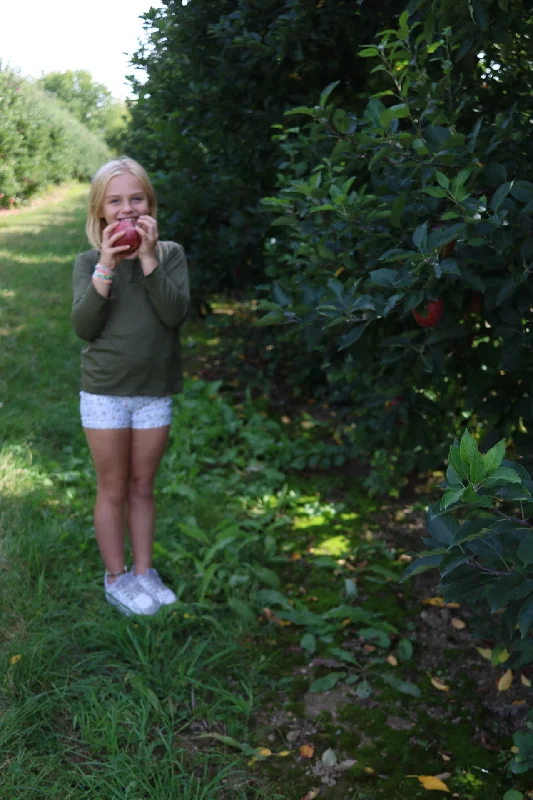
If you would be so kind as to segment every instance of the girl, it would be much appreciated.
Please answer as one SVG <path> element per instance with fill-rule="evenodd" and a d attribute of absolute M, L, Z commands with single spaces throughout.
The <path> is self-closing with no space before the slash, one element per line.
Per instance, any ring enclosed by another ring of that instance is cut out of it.
<path fill-rule="evenodd" d="M 94 515 L 96 537 L 105 567 L 105 598 L 126 614 L 153 614 L 162 606 L 176 601 L 175 593 L 164 585 L 152 564 L 155 511 L 153 484 L 168 438 L 172 411 L 172 394 L 182 390 L 179 332 L 189 309 L 188 269 L 183 247 L 173 242 L 158 242 L 156 198 L 147 173 L 136 161 L 124 156 L 103 165 L 91 183 L 86 233 L 94 248 L 78 256 L 74 267 L 72 321 L 76 334 L 88 342 L 81 354 L 82 390 L 80 394 L 81 418 L 97 474 L 97 491 Z M 114 232 L 122 219 L 131 221 L 140 237 L 140 246 L 133 252 L 119 241 L 125 232 Z M 128 528 L 133 558 L 133 571 L 128 571 L 124 559 L 125 522 Z"/>

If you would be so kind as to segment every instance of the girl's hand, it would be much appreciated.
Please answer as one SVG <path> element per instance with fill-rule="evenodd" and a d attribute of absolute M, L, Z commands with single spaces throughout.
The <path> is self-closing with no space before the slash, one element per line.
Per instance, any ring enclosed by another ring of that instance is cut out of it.
<path fill-rule="evenodd" d="M 138 257 L 141 261 L 146 260 L 151 260 L 155 259 L 155 251 L 158 240 L 158 232 L 157 221 L 153 218 L 147 215 L 142 215 L 137 221 L 136 229 L 141 237 L 141 244 L 138 251 Z"/>
<path fill-rule="evenodd" d="M 122 259 L 122 254 L 129 249 L 129 245 L 124 245 L 120 246 L 120 238 L 124 235 L 123 232 L 112 233 L 119 223 L 118 221 L 107 226 L 103 231 L 99 262 L 103 266 L 113 270 Z"/>

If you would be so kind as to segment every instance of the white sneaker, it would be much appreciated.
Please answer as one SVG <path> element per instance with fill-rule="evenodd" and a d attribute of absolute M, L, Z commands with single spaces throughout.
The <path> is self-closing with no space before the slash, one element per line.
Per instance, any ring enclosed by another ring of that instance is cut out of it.
<path fill-rule="evenodd" d="M 154 599 L 159 605 L 169 605 L 177 601 L 177 597 L 174 592 L 163 583 L 157 572 L 154 568 L 149 568 L 146 573 L 137 575 L 135 577 L 140 587 Z"/>
<path fill-rule="evenodd" d="M 126 572 L 111 583 L 105 577 L 105 593 L 107 601 L 118 608 L 122 613 L 128 616 L 133 614 L 148 615 L 153 615 L 159 610 L 160 604 L 153 596 L 145 591 L 132 573 Z"/>

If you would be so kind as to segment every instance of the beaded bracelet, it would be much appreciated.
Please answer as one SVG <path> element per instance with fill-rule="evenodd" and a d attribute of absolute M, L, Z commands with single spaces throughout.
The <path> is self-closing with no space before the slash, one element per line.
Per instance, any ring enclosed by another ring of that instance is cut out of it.
<path fill-rule="evenodd" d="M 110 269 L 100 264 L 97 264 L 94 269 L 93 275 L 93 279 L 100 283 L 107 284 L 111 284 L 113 277 L 113 271 Z"/>

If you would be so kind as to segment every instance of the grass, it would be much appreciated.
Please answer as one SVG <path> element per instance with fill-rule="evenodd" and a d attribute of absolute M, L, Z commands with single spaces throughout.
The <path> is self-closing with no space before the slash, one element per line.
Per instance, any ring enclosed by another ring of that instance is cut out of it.
<path fill-rule="evenodd" d="M 450 696 L 437 692 L 430 683 L 427 649 L 417 620 L 423 606 L 411 587 L 398 586 L 403 547 L 382 537 L 385 510 L 347 476 L 296 471 L 325 453 L 335 463 L 342 462 L 342 447 L 323 442 L 324 426 L 309 426 L 309 415 L 294 415 L 289 426 L 272 414 L 267 399 L 223 391 L 219 381 L 188 379 L 186 393 L 178 400 L 170 443 L 157 482 L 159 515 L 155 556 L 157 567 L 178 593 L 179 603 L 150 620 L 124 618 L 103 601 L 102 570 L 92 528 L 93 471 L 78 418 L 79 350 L 69 322 L 71 269 L 77 253 L 84 249 L 85 187 L 72 186 L 39 207 L 0 217 L 0 609 L 0 773 L 3 798 L 179 799 L 184 800 L 299 800 L 317 787 L 322 798 L 414 800 L 428 795 L 413 775 L 451 773 L 445 780 L 456 797 L 498 800 L 517 783 L 504 772 L 510 736 L 500 736 L 504 749 L 498 756 L 481 746 L 477 733 L 481 728 L 496 737 L 496 721 L 470 696 L 485 667 L 472 646 L 444 644 L 430 670 L 453 683 Z M 223 337 L 202 323 L 189 323 L 184 336 L 196 361 L 217 359 Z M 339 764 L 325 764 L 321 756 L 332 749 Z M 316 754 L 306 759 L 299 748 L 312 743 Z M 317 692 L 317 680 L 331 689 Z"/>

